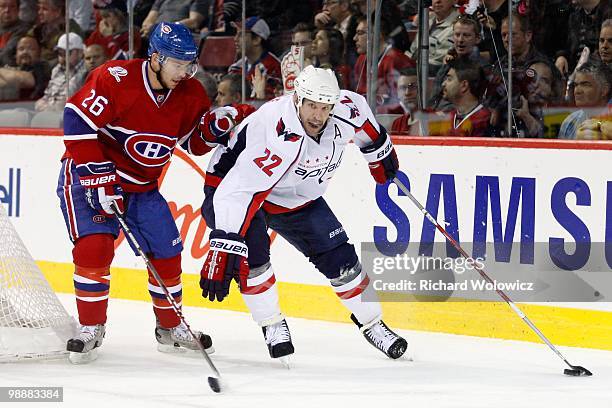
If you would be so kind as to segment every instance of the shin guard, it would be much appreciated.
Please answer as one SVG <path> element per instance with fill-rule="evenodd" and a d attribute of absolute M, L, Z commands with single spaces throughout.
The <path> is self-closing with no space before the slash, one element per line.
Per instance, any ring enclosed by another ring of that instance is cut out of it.
<path fill-rule="evenodd" d="M 182 302 L 181 263 L 181 256 L 180 254 L 171 258 L 159 259 L 150 259 L 153 265 L 160 276 L 162 282 L 167 288 L 177 305 L 181 308 Z M 149 270 L 148 289 L 152 299 L 153 309 L 160 326 L 167 329 L 174 328 L 180 324 L 180 319 L 165 296 L 164 292 L 155 278 Z"/>
<path fill-rule="evenodd" d="M 279 301 L 277 287 L 274 272 L 269 262 L 261 266 L 250 270 L 246 287 L 241 289 L 242 296 L 254 319 L 260 326 L 263 326 L 279 322 L 283 318 L 280 311 Z"/>
<path fill-rule="evenodd" d="M 73 276 L 77 306 L 80 324 L 86 326 L 92 326 L 106 323 L 108 301 L 110 285 L 110 267 L 114 254 L 114 237 L 109 234 L 92 234 L 80 238 L 76 241 L 72 252 L 75 271 Z"/>
<path fill-rule="evenodd" d="M 372 287 L 369 279 L 365 271 L 362 271 L 361 265 L 358 261 L 354 266 L 341 272 L 339 277 L 330 280 L 331 285 L 345 307 L 347 307 L 356 318 L 362 325 L 367 325 L 381 318 L 382 312 L 381 306 Z"/>

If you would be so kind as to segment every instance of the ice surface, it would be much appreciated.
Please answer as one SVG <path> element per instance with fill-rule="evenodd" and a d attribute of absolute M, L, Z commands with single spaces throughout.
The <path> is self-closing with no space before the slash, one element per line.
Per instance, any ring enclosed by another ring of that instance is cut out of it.
<path fill-rule="evenodd" d="M 369 345 L 353 325 L 288 318 L 296 350 L 290 371 L 269 358 L 260 329 L 247 314 L 199 308 L 186 308 L 186 315 L 191 325 L 212 335 L 216 351 L 212 358 L 224 378 L 225 391 L 215 395 L 207 386 L 208 367 L 200 354 L 170 355 L 157 352 L 154 336 L 154 318 L 149 303 L 111 299 L 106 339 L 96 362 L 81 366 L 71 365 L 67 360 L 0 364 L 0 386 L 64 386 L 64 403 L 44 405 L 51 406 L 88 408 L 93 407 L 117 408 L 128 407 L 238 407 L 243 408 L 410 407 L 419 408 L 506 407 L 511 408 L 548 407 L 561 408 L 579 406 L 612 407 L 612 352 L 572 348 L 560 348 L 570 362 L 589 368 L 595 376 L 574 378 L 562 375 L 564 364 L 545 345 L 411 331 L 399 331 L 407 340 L 414 360 L 391 361 Z M 74 299 L 70 296 L 59 295 L 70 313 L 75 313 Z M 18 403 L 16 407 L 27 407 L 28 403 Z"/>

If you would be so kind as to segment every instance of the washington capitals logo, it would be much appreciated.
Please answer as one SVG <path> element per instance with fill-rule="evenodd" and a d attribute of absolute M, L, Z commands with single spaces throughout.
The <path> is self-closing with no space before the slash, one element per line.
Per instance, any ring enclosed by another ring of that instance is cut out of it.
<path fill-rule="evenodd" d="M 284 137 L 284 141 L 287 141 L 294 142 L 298 141 L 301 137 L 300 135 L 293 133 L 289 133 L 291 132 L 290 130 L 285 128 L 285 124 L 284 124 L 282 117 L 277 124 L 276 129 L 278 137 Z"/>
<path fill-rule="evenodd" d="M 350 110 L 350 118 L 348 119 L 352 119 L 358 116 L 360 116 L 360 113 L 356 106 L 355 108 L 354 102 L 348 97 L 346 95 L 345 98 L 340 102 L 343 104 L 347 105 L 347 106 Z M 353 105 L 348 105 L 351 104 Z"/>

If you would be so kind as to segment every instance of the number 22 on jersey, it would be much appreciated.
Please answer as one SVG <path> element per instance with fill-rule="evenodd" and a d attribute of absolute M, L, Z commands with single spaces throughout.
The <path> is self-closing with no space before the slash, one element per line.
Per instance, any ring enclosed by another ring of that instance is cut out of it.
<path fill-rule="evenodd" d="M 282 163 L 282 159 L 278 156 L 274 154 L 272 156 L 270 151 L 267 147 L 263 156 L 255 158 L 253 162 L 269 177 L 273 175 L 273 171 L 271 171 Z"/>

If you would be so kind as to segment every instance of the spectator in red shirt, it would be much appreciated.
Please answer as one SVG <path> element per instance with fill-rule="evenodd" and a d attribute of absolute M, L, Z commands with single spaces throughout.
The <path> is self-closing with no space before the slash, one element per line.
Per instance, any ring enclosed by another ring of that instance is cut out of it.
<path fill-rule="evenodd" d="M 281 76 L 281 69 L 279 59 L 269 51 L 266 42 L 270 35 L 270 29 L 265 20 L 255 16 L 247 18 L 245 22 L 246 33 L 244 37 L 246 45 L 246 78 L 252 84 L 256 68 L 264 77 L 266 82 L 265 91 L 265 99 L 273 99 L 275 96 L 275 89 L 280 85 L 282 89 Z M 237 55 L 240 56 L 242 49 L 241 34 L 241 23 L 235 23 L 237 31 L 235 38 L 235 43 Z M 228 74 L 242 74 L 242 65 L 244 57 L 242 57 L 228 68 Z"/>
<path fill-rule="evenodd" d="M 400 104 L 393 110 L 388 113 L 403 115 L 393 121 L 391 129 L 392 133 L 397 134 L 410 134 L 414 135 L 421 134 L 421 130 L 419 129 L 420 123 L 416 114 L 418 98 L 418 81 L 416 68 L 407 68 L 400 71 L 400 75 L 398 81 L 398 95 L 400 99 Z"/>
<path fill-rule="evenodd" d="M 376 96 L 377 100 L 377 113 L 387 113 L 389 107 L 397 106 L 399 99 L 397 93 L 397 82 L 400 70 L 406 68 L 415 66 L 415 62 L 399 50 L 393 47 L 387 40 L 389 33 L 389 24 L 385 19 L 381 19 L 381 34 L 379 40 L 378 71 L 377 78 L 378 79 Z M 354 74 L 355 92 L 365 95 L 367 90 L 367 71 L 366 67 L 367 33 L 368 28 L 366 17 L 360 17 L 354 39 L 359 56 L 355 65 Z"/>
<path fill-rule="evenodd" d="M 443 83 L 443 97 L 454 105 L 450 115 L 450 129 L 446 134 L 453 136 L 476 136 L 480 137 L 489 136 L 490 111 L 480 103 L 480 98 L 483 88 L 484 74 L 481 67 L 477 64 L 463 59 L 458 59 L 451 62 L 449 71 Z"/>
<path fill-rule="evenodd" d="M 95 7 L 99 14 L 100 20 L 94 32 L 86 39 L 85 44 L 88 45 L 98 44 L 104 47 L 106 54 L 109 59 L 127 59 L 129 48 L 129 38 L 126 3 L 120 0 L 114 0 L 109 3 L 100 5 L 96 4 Z M 134 55 L 138 55 L 141 44 L 141 39 L 138 30 L 134 30 Z"/>

